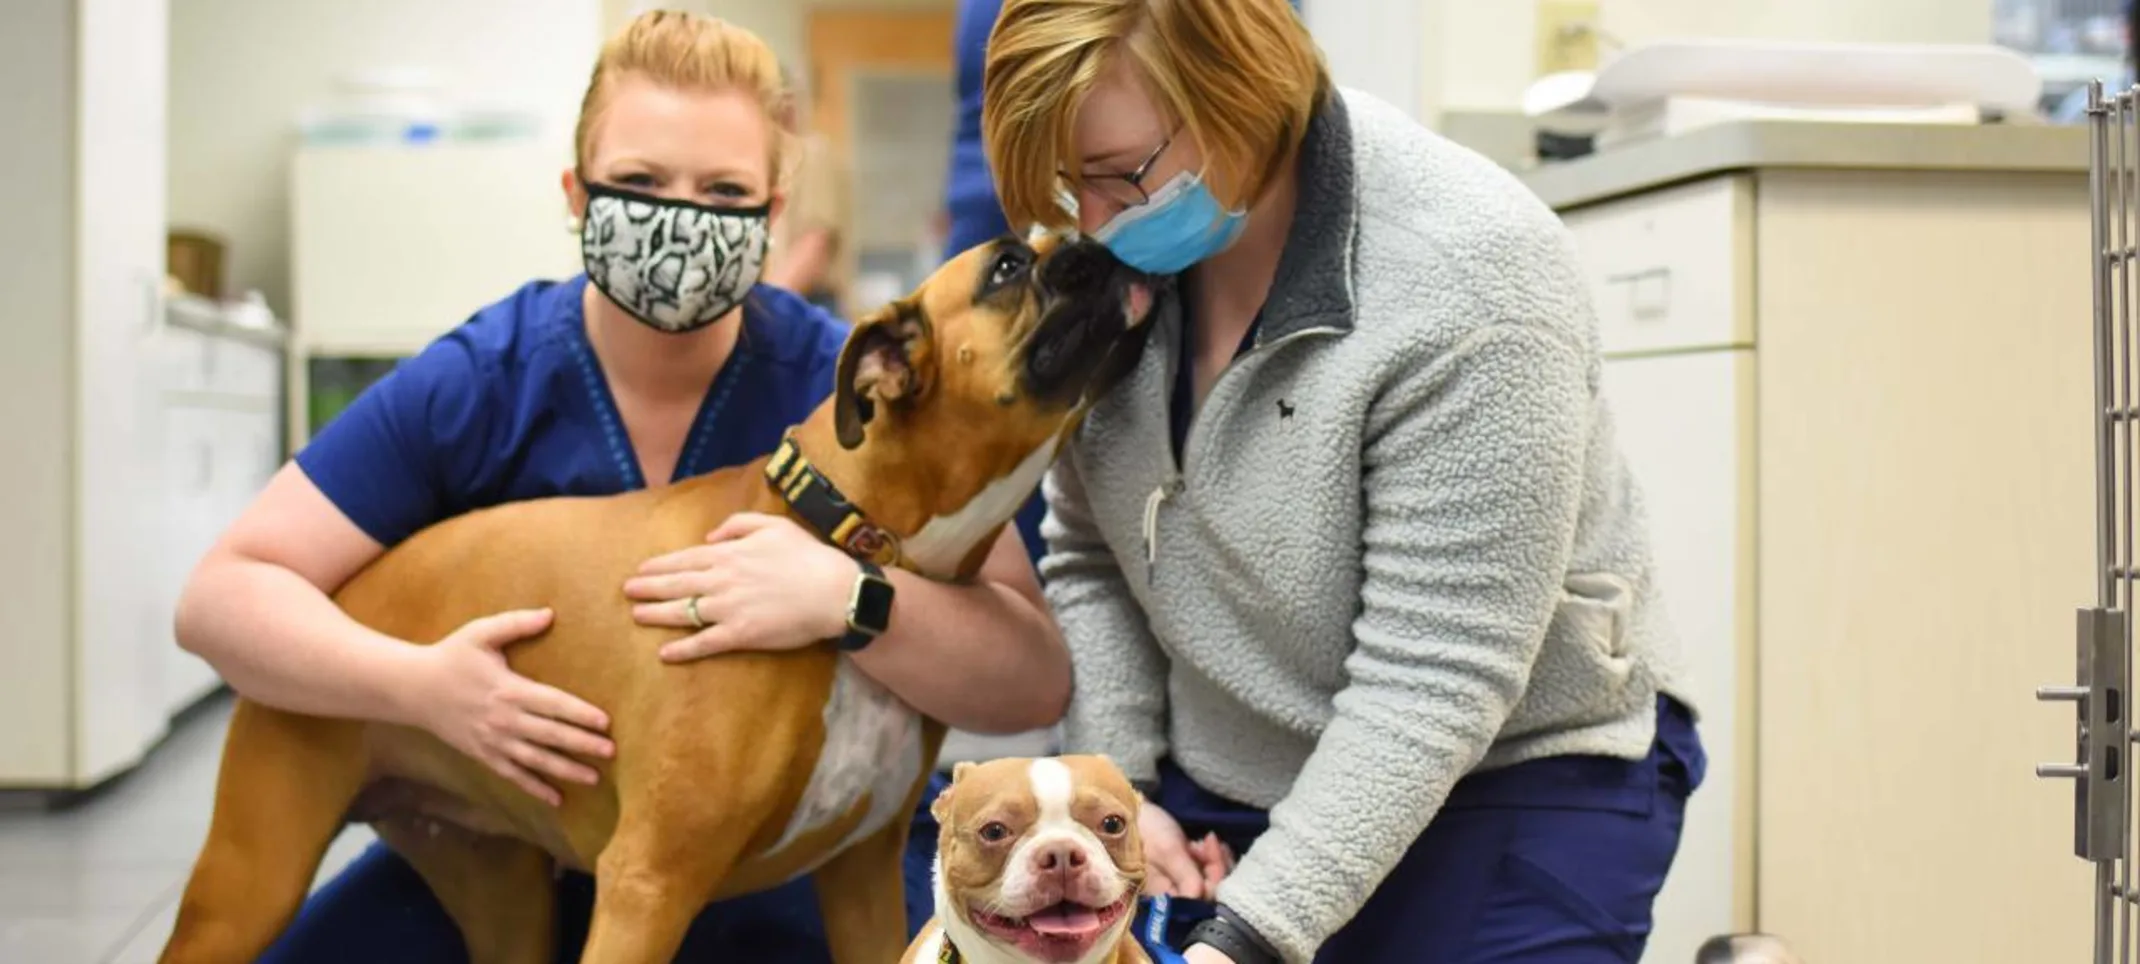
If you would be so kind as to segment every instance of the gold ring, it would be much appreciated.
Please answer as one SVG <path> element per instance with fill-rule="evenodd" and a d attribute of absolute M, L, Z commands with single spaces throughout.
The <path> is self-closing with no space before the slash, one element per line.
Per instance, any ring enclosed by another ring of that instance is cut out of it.
<path fill-rule="evenodd" d="M 705 629 L 706 625 L 699 611 L 699 602 L 702 596 L 694 595 L 686 601 L 685 612 L 694 629 Z"/>

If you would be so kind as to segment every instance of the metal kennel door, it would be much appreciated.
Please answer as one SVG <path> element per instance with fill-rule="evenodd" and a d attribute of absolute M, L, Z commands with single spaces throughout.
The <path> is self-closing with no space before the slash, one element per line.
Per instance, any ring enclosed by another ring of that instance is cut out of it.
<path fill-rule="evenodd" d="M 2129 719 L 2132 684 L 2135 503 L 2136 426 L 2140 426 L 2140 405 L 2136 405 L 2135 340 L 2140 318 L 2136 247 L 2140 247 L 2140 110 L 2136 110 L 2137 87 L 2109 94 L 2099 80 L 2089 87 L 2090 158 L 2096 463 L 2097 605 L 2078 611 L 2075 684 L 2039 688 L 2038 700 L 2073 702 L 2077 719 L 2074 762 L 2038 766 L 2038 776 L 2071 779 L 2074 787 L 2074 852 L 2094 865 L 2094 961 L 2098 964 L 2129 964 L 2134 961 L 2135 898 L 2131 764 L 2134 730 Z"/>

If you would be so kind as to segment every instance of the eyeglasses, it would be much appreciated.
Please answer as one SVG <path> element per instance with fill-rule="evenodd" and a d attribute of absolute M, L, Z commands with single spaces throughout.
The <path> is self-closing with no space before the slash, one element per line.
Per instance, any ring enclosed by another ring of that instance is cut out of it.
<path fill-rule="evenodd" d="M 1086 173 L 1082 178 L 1092 190 L 1123 208 L 1137 207 L 1149 203 L 1150 195 L 1142 182 L 1156 162 L 1172 144 L 1180 129 L 1178 126 L 1131 171 L 1126 173 Z M 1070 182 L 1068 173 L 1059 168 L 1058 177 L 1067 189 Z"/>

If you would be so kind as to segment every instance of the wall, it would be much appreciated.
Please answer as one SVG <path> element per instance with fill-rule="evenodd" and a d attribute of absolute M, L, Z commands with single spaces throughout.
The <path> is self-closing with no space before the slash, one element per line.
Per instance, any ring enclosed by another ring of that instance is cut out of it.
<path fill-rule="evenodd" d="M 22 682 L 18 693 L 50 694 L 62 702 L 0 700 L 0 761 L 43 779 L 60 779 L 69 765 L 67 742 L 50 738 L 71 688 L 67 646 L 73 516 L 54 508 L 70 506 L 75 453 L 52 443 L 71 434 L 54 430 L 52 419 L 70 420 L 76 373 L 72 345 L 78 195 L 73 187 L 79 150 L 73 138 L 78 60 L 74 40 L 75 3 L 65 0 L 7 0 L 7 27 L 0 34 L 0 144 L 0 210 L 7 212 L 7 242 L 0 246 L 0 290 L 7 293 L 9 318 L 0 346 L 0 414 L 0 447 L 13 454 L 0 508 L 0 638 L 0 671 Z"/>
<path fill-rule="evenodd" d="M 1431 32 L 1425 21 L 1437 12 L 1435 4 L 1418 0 L 1381 0 L 1376 4 L 1361 0 L 1298 0 L 1301 17 L 1325 55 L 1325 62 L 1337 84 L 1370 93 L 1418 116 L 1424 116 L 1420 96 L 1423 76 L 1432 66 L 1425 54 Z"/>
<path fill-rule="evenodd" d="M 784 64 L 797 65 L 802 64 L 807 50 L 806 22 L 812 8 L 871 9 L 925 8 L 938 9 L 955 6 L 955 0 L 605 0 L 605 15 L 612 18 L 612 25 L 620 25 L 641 10 L 659 8 L 690 10 L 725 19 L 748 28 L 765 40 Z"/>
<path fill-rule="evenodd" d="M 232 290 L 260 289 L 278 312 L 289 312 L 288 243 L 290 154 L 299 110 L 331 97 L 337 76 L 357 67 L 415 64 L 438 69 L 466 97 L 521 102 L 543 114 L 564 166 L 573 118 L 600 40 L 603 0 L 366 0 L 360 4 L 331 0 L 185 0 L 171 8 L 170 164 L 169 181 L 171 223 L 216 232 L 231 246 L 225 265 Z"/>
<path fill-rule="evenodd" d="M 298 111 L 331 96 L 337 75 L 363 66 L 422 65 L 445 71 L 459 92 L 472 98 L 513 100 L 541 110 L 558 145 L 561 169 L 580 97 L 603 36 L 644 8 L 669 7 L 718 15 L 757 31 L 787 63 L 799 63 L 805 47 L 805 21 L 810 7 L 943 7 L 950 0 L 453 0 L 367 0 L 361 4 L 327 0 L 187 0 L 171 10 L 171 217 L 174 225 L 214 230 L 231 244 L 226 271 L 233 290 L 260 289 L 278 312 L 289 312 L 289 157 Z"/>
<path fill-rule="evenodd" d="M 1769 0 L 1603 0 L 1606 28 L 1630 41 L 1699 33 L 1729 37 L 1754 37 L 1783 40 L 1936 43 L 1988 43 L 1991 37 L 1992 0 L 1806 0 L 1782 4 Z"/>
<path fill-rule="evenodd" d="M 298 111 L 329 96 L 336 76 L 360 65 L 435 64 L 470 97 L 517 99 L 543 111 L 560 146 L 564 143 L 595 52 L 603 35 L 642 9 L 667 5 L 724 16 L 761 34 L 786 63 L 802 63 L 808 12 L 815 7 L 944 7 L 952 0 L 468 0 L 372 0 L 363 4 L 309 0 L 188 0 L 172 8 L 170 214 L 175 225 L 214 230 L 229 241 L 228 276 L 234 289 L 258 288 L 280 312 L 288 312 L 288 154 Z M 1529 0 L 1306 0 L 1303 9 L 1341 82 L 1375 91 L 1432 122 L 1446 110 L 1513 111 L 1533 76 L 1535 12 Z M 1781 5 L 1762 0 L 1602 0 L 1602 18 L 1609 33 L 1626 42 L 1696 34 L 1814 39 L 1984 41 L 1990 36 L 1991 0 L 1807 0 Z"/>

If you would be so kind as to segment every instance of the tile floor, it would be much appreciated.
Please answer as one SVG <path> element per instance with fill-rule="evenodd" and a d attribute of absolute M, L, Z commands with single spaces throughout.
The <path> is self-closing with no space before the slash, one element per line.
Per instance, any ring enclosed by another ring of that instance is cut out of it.
<path fill-rule="evenodd" d="M 220 696 L 175 725 L 172 733 L 143 765 L 86 799 L 61 810 L 0 809 L 0 961 L 9 964 L 153 964 L 173 924 L 178 899 L 209 823 L 215 777 L 230 704 Z M 943 761 L 1050 752 L 1053 734 L 984 738 L 956 732 L 944 748 Z M 327 854 L 315 883 L 334 874 L 373 838 L 367 827 L 348 827 Z"/>
<path fill-rule="evenodd" d="M 222 734 L 228 717 L 228 699 L 221 698 L 185 718 L 144 765 L 82 801 L 60 810 L 0 809 L 0 962 L 27 964 L 152 964 L 170 931 L 179 895 L 208 825 Z M 345 829 L 320 870 L 321 880 L 338 870 L 371 839 L 368 828 Z"/>

